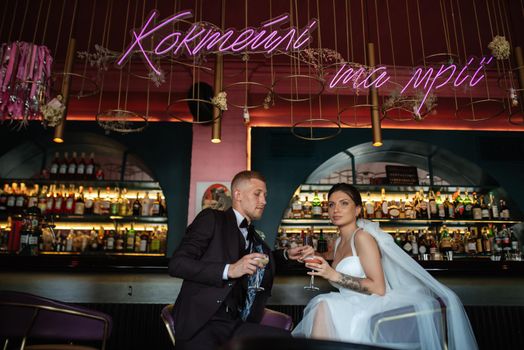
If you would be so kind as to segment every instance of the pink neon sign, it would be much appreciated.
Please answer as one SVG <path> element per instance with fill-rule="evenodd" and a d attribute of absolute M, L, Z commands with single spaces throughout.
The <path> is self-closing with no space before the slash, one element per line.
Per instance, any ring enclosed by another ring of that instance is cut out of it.
<path fill-rule="evenodd" d="M 416 69 L 409 80 L 400 91 L 402 95 L 410 86 L 415 89 L 421 87 L 425 94 L 418 107 L 415 112 L 419 113 L 430 93 L 441 88 L 453 80 L 453 86 L 458 87 L 469 81 L 469 86 L 473 87 L 479 84 L 486 76 L 478 73 L 492 62 L 493 57 L 482 57 L 477 68 L 472 76 L 464 75 L 465 72 L 474 60 L 474 58 L 470 58 L 464 66 L 459 70 L 458 66 L 454 64 L 443 64 L 437 69 L 420 67 Z M 378 88 L 384 85 L 390 79 L 386 67 L 377 67 L 367 74 L 365 68 L 361 67 L 355 71 L 349 64 L 344 64 L 335 74 L 329 83 L 329 87 L 333 88 L 351 84 L 354 89 L 375 87 Z M 372 81 L 372 76 L 376 76 L 373 80 Z M 454 75 L 458 70 L 458 75 Z"/>
<path fill-rule="evenodd" d="M 317 20 L 313 19 L 304 27 L 300 29 L 294 27 L 280 28 L 289 21 L 289 14 L 284 14 L 261 24 L 259 28 L 248 27 L 241 30 L 229 29 L 223 31 L 215 25 L 207 22 L 194 22 L 186 32 L 172 31 L 166 34 L 166 27 L 187 18 L 193 17 L 192 10 L 181 11 L 169 17 L 155 25 L 154 20 L 158 15 L 158 11 L 154 10 L 140 29 L 131 30 L 132 41 L 117 61 L 117 66 L 122 66 L 131 53 L 138 50 L 143 56 L 148 66 L 159 75 L 159 69 L 152 63 L 152 58 L 169 54 L 176 56 L 184 54 L 190 56 L 204 55 L 209 52 L 235 53 L 244 52 L 261 52 L 269 55 L 277 51 L 288 51 L 299 50 L 307 46 L 312 39 L 311 32 L 317 27 Z M 155 33 L 155 41 L 152 52 L 144 50 L 143 40 L 152 39 Z"/>

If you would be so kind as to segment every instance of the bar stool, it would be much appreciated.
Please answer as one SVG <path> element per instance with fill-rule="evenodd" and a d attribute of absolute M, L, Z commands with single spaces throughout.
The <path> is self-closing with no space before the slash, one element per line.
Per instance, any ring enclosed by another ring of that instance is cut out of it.
<path fill-rule="evenodd" d="M 107 340 L 111 332 L 112 320 L 110 316 L 104 313 L 82 307 L 72 305 L 27 293 L 12 291 L 0 291 L 0 338 L 5 339 L 4 348 L 8 347 L 9 340 L 20 341 L 20 349 L 32 350 L 57 349 L 74 349 L 79 350 L 96 348 L 69 343 L 74 341 L 93 342 L 101 342 L 100 349 L 105 350 Z M 63 341 L 67 344 L 55 344 L 27 345 L 29 339 L 40 340 Z"/>
<path fill-rule="evenodd" d="M 404 346 L 411 344 L 415 345 L 420 343 L 416 316 L 422 313 L 426 314 L 431 321 L 435 326 L 437 333 L 442 335 L 440 341 L 442 349 L 447 349 L 447 334 L 446 307 L 442 300 L 438 298 L 433 300 L 432 304 L 432 308 L 421 311 L 416 311 L 413 305 L 398 308 L 379 313 L 372 316 L 370 322 L 372 334 L 372 340 L 377 343 L 398 344 Z"/>
<path fill-rule="evenodd" d="M 265 308 L 264 313 L 262 319 L 260 323 L 262 325 L 275 327 L 290 331 L 293 327 L 293 323 L 292 318 L 288 315 L 280 312 Z M 172 342 L 173 346 L 175 346 L 175 334 L 173 312 L 174 304 L 169 304 L 164 307 L 161 312 L 161 317 L 167 330 L 169 336 Z"/>

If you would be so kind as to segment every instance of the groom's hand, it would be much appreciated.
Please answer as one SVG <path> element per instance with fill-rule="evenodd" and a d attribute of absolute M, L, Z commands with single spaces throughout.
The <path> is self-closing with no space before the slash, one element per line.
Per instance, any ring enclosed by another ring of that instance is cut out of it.
<path fill-rule="evenodd" d="M 256 253 L 252 253 L 244 256 L 236 262 L 229 266 L 228 274 L 228 278 L 238 278 L 244 276 L 245 274 L 252 275 L 255 273 L 257 268 L 260 267 L 260 261 L 254 259 L 257 258 L 262 259 L 266 256 L 264 254 Z"/>

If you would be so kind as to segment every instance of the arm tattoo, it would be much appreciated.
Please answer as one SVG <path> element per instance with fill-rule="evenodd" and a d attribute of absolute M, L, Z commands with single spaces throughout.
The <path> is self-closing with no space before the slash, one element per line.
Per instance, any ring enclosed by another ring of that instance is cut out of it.
<path fill-rule="evenodd" d="M 367 288 L 362 286 L 361 284 L 362 278 L 354 277 L 346 274 L 340 273 L 341 277 L 340 278 L 336 283 L 343 287 L 344 288 L 350 289 L 364 294 L 371 294 Z"/>

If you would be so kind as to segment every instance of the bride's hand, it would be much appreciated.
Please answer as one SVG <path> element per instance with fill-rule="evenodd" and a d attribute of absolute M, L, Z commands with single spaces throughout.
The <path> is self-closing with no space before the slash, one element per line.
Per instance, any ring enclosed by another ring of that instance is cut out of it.
<path fill-rule="evenodd" d="M 323 277 L 325 279 L 330 280 L 334 280 L 334 279 L 338 273 L 333 269 L 325 259 L 319 256 L 314 257 L 321 261 L 321 263 L 307 263 L 304 265 L 308 268 L 314 270 L 309 272 L 308 271 L 308 275 L 311 275 Z"/>

